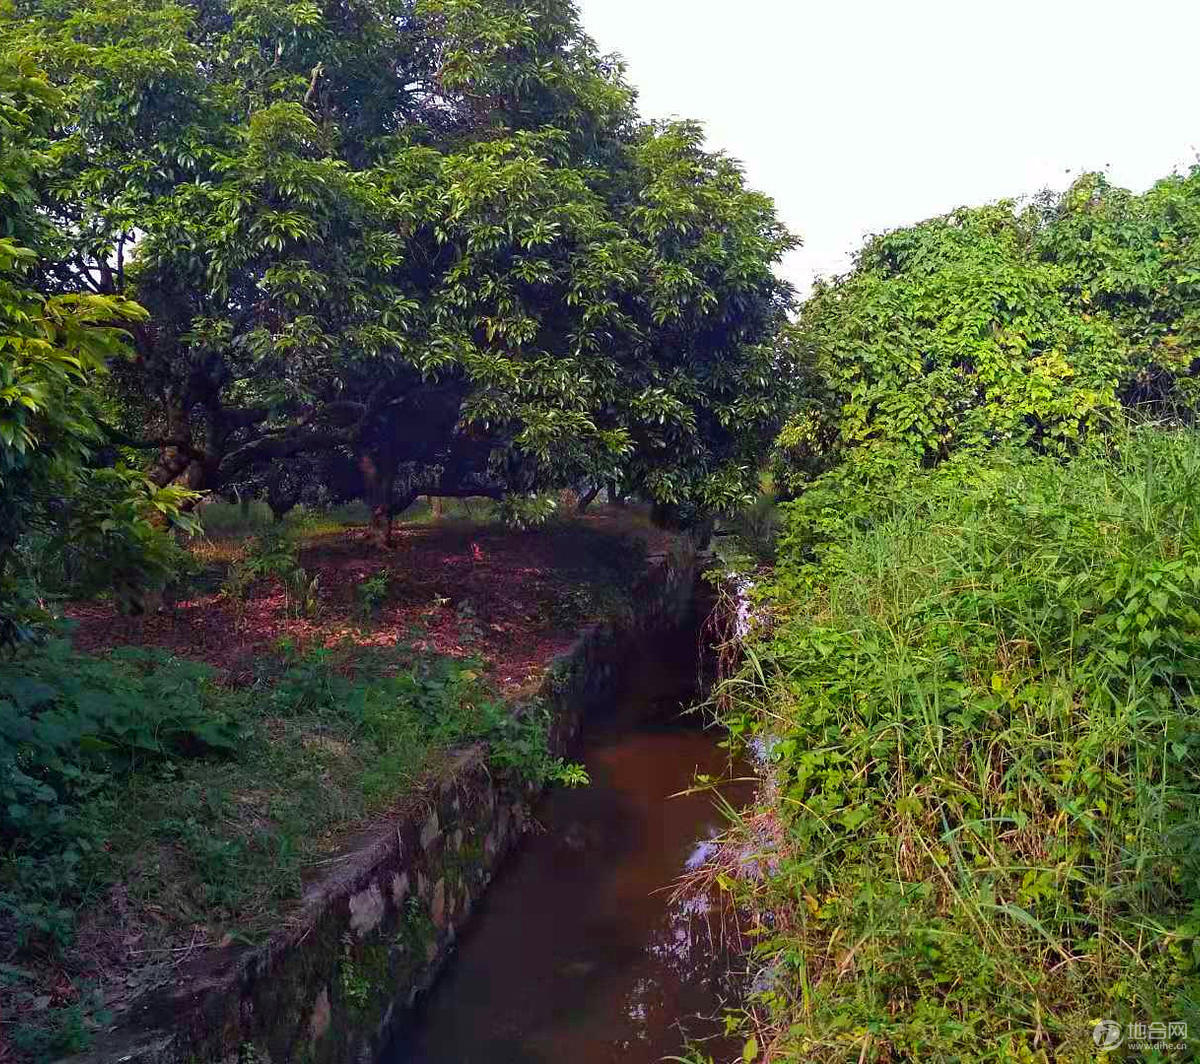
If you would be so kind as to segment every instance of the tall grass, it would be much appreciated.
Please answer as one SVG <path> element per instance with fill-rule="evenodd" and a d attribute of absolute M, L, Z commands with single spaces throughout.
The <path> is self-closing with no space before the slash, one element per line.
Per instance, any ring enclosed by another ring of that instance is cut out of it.
<path fill-rule="evenodd" d="M 1142 430 L 1067 463 L 1021 455 L 957 459 L 929 473 L 890 453 L 867 454 L 790 506 L 775 580 L 761 590 L 763 623 L 749 640 L 747 666 L 724 690 L 730 726 L 766 751 L 769 788 L 740 845 L 749 859 L 736 890 L 756 921 L 758 976 L 751 1002 L 756 1051 L 775 1060 L 1092 1060 L 1094 1020 L 1188 1022 L 1200 1047 L 1200 710 L 1200 437 Z"/>

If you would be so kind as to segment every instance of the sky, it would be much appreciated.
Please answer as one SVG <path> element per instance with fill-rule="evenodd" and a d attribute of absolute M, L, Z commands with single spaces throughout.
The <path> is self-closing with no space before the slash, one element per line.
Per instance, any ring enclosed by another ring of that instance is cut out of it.
<path fill-rule="evenodd" d="M 782 218 L 805 242 L 783 265 L 782 272 L 805 293 L 814 276 L 842 273 L 865 236 L 971 204 L 1064 188 L 1082 171 L 1105 170 L 1114 182 L 1141 191 L 1158 178 L 1196 162 L 1200 149 L 1200 4 L 1197 0 L 892 0 L 578 0 L 585 27 L 603 50 L 623 56 L 646 118 L 692 117 L 705 124 L 710 145 L 743 161 L 750 184 L 775 198 Z"/>

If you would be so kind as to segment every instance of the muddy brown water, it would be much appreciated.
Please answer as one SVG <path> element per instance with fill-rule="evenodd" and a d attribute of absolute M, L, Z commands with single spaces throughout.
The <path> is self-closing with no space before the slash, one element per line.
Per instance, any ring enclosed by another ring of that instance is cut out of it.
<path fill-rule="evenodd" d="M 627 662 L 626 695 L 588 724 L 579 756 L 591 776 L 590 787 L 554 790 L 534 813 L 540 827 L 503 868 L 483 900 L 442 977 L 382 1059 L 382 1064 L 648 1064 L 682 1052 L 685 1037 L 701 1040 L 718 1061 L 740 1049 L 720 1038 L 719 1012 L 732 993 L 729 958 L 720 946 L 719 918 L 700 902 L 672 906 L 669 889 L 689 863 L 705 859 L 706 841 L 725 824 L 711 792 L 674 797 L 693 785 L 698 772 L 728 778 L 732 773 L 718 733 L 701 731 L 695 714 L 680 716 L 696 694 L 696 644 L 683 639 L 648 648 L 642 659 Z M 750 799 L 748 783 L 727 781 L 720 790 L 736 807 Z"/>

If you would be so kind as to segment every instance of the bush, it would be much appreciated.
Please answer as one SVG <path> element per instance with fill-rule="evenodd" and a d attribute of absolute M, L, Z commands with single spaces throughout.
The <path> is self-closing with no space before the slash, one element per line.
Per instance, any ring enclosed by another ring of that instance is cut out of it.
<path fill-rule="evenodd" d="M 256 583 L 264 579 L 277 579 L 284 592 L 287 608 L 299 617 L 314 618 L 320 610 L 320 583 L 318 575 L 310 575 L 299 563 L 298 527 L 293 525 L 276 524 L 262 531 L 249 542 L 242 558 L 231 567 L 222 586 L 223 592 L 238 605 L 239 609 Z"/>
<path fill-rule="evenodd" d="M 793 1060 L 1017 1060 L 1044 1048 L 1056 1059 L 1092 1059 L 1095 1019 L 1196 1021 L 1200 938 L 1200 436 L 1141 430 L 1068 462 L 1001 452 L 982 464 L 965 455 L 928 472 L 893 450 L 862 452 L 791 505 L 776 577 L 761 590 L 760 616 L 770 618 L 750 638 L 747 670 L 725 685 L 732 730 L 754 736 L 771 769 L 767 803 L 746 825 L 762 876 L 741 878 L 739 896 L 757 915 L 761 965 L 752 1004 L 774 1058 Z"/>
<path fill-rule="evenodd" d="M 354 595 L 357 609 L 361 619 L 365 623 L 373 619 L 388 597 L 391 575 L 389 570 L 385 568 L 372 576 L 363 578 L 354 585 Z"/>

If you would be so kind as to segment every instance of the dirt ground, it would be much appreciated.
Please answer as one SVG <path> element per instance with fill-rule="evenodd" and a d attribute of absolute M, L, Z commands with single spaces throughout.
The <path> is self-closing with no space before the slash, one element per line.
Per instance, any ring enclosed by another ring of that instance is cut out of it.
<path fill-rule="evenodd" d="M 362 645 L 387 645 L 407 641 L 419 648 L 458 656 L 466 653 L 464 641 L 486 661 L 491 678 L 501 691 L 523 687 L 569 644 L 603 597 L 627 578 L 628 553 L 621 553 L 621 539 L 639 539 L 649 555 L 669 550 L 670 535 L 650 525 L 635 511 L 602 508 L 573 522 L 523 532 L 462 522 L 398 525 L 392 549 L 379 548 L 361 527 L 304 538 L 299 563 L 319 580 L 319 607 L 312 618 L 296 617 L 278 580 L 262 580 L 241 604 L 215 587 L 138 617 L 122 617 L 111 602 L 73 602 L 65 612 L 77 625 L 73 638 L 78 650 L 91 653 L 127 644 L 154 646 L 221 668 L 233 684 L 248 678 L 253 661 L 286 640 L 301 648 L 350 642 Z M 388 596 L 368 623 L 360 616 L 355 586 L 387 570 Z"/>

